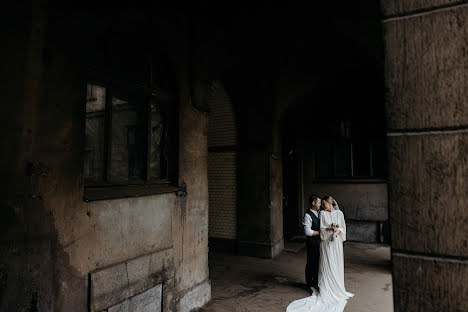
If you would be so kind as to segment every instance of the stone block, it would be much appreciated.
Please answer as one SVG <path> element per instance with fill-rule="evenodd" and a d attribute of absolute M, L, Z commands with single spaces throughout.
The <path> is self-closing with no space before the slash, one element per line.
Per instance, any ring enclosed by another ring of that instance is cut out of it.
<path fill-rule="evenodd" d="M 174 260 L 173 249 L 169 248 L 161 252 L 152 253 L 150 256 L 149 269 L 150 274 L 154 276 L 156 274 L 161 274 L 160 278 L 163 280 L 173 278 L 174 272 Z"/>
<path fill-rule="evenodd" d="M 112 303 L 118 302 L 123 299 L 129 296 L 127 288 L 128 284 L 126 265 L 126 263 L 120 263 L 120 264 L 112 266 L 108 268 L 91 274 L 91 311 L 98 311 L 107 307 Z"/>
<path fill-rule="evenodd" d="M 174 277 L 173 262 L 173 254 L 172 249 L 167 249 L 123 262 L 91 273 L 91 288 L 90 301 L 91 311 L 99 311 L 123 302 L 128 299 L 154 286 Z M 124 304 L 118 308 L 123 310 L 126 304 Z"/>
<path fill-rule="evenodd" d="M 384 17 L 390 16 L 401 15 L 407 13 L 414 12 L 425 11 L 429 10 L 433 8 L 444 7 L 456 4 L 460 2 L 459 0 L 381 0 L 381 9 L 383 13 Z"/>
<path fill-rule="evenodd" d="M 377 229 L 378 224 L 374 221 L 369 221 L 351 220 L 347 219 L 346 222 L 346 237 L 348 241 L 368 242 L 371 243 L 377 242 Z"/>
<path fill-rule="evenodd" d="M 148 290 L 118 304 L 109 308 L 107 312 L 155 312 L 162 311 L 161 307 L 162 305 L 162 285 L 160 284 Z"/>
<path fill-rule="evenodd" d="M 84 272 L 91 253 L 92 264 L 98 268 L 108 266 L 152 252 L 156 250 L 161 250 L 172 246 L 172 233 L 171 229 L 172 211 L 175 198 L 173 194 L 161 195 L 90 202 L 88 205 L 91 212 L 95 234 L 86 236 L 79 243 L 84 246 L 89 246 L 87 252 L 80 252 L 79 246 L 73 245 L 69 248 L 69 252 L 77 255 L 74 260 Z"/>
<path fill-rule="evenodd" d="M 198 308 L 203 306 L 211 300 L 211 286 L 209 280 L 201 283 L 190 290 L 180 299 L 177 309 L 177 311 L 184 312 L 188 312 L 193 311 Z"/>
<path fill-rule="evenodd" d="M 127 266 L 128 280 L 129 285 L 136 284 L 143 280 L 147 278 L 148 274 L 148 270 L 151 258 L 151 256 L 143 256 L 145 257 L 141 257 L 128 261 L 126 265 Z"/>
<path fill-rule="evenodd" d="M 392 258 L 393 264 L 393 282 L 394 308 L 396 312 L 429 311 L 468 311 L 468 269 L 468 263 L 465 261 L 440 258 L 433 258 L 418 256 L 412 256 L 401 254 L 393 254 Z"/>
<path fill-rule="evenodd" d="M 392 245 L 394 249 L 433 254 L 440 254 L 464 257 L 468 257 L 468 242 L 465 229 L 468 219 L 468 179 L 468 133 L 455 134 L 389 137 L 389 165 L 391 169 L 389 177 L 389 203 L 391 214 L 392 236 Z"/>
<path fill-rule="evenodd" d="M 389 129 L 410 129 L 452 127 L 468 125 L 468 49 L 466 49 L 468 34 L 468 6 L 462 7 L 404 19 L 388 21 L 384 25 L 386 48 L 386 67 L 385 71 L 387 95 L 387 116 Z"/>

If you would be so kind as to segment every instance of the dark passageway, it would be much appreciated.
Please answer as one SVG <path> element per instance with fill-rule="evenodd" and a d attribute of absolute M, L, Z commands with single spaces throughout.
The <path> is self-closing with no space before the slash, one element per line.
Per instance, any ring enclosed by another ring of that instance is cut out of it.
<path fill-rule="evenodd" d="M 0 116 L 2 186 L 0 190 L 0 311 L 107 311 L 120 310 L 193 311 L 209 303 L 222 279 L 223 255 L 218 258 L 211 284 L 208 256 L 226 254 L 261 262 L 284 258 L 290 243 L 301 244 L 301 221 L 310 194 L 334 194 L 349 224 L 349 240 L 374 244 L 391 243 L 394 311 L 468 311 L 467 266 L 468 244 L 463 230 L 447 235 L 447 228 L 463 229 L 466 222 L 468 159 L 467 43 L 468 5 L 462 1 L 359 1 L 339 3 L 317 2 L 306 7 L 292 4 L 256 6 L 196 4 L 168 8 L 156 2 L 108 6 L 83 2 L 72 5 L 53 0 L 36 0 L 6 4 L 0 15 L 0 30 L 3 40 L 1 77 L 4 113 Z M 362 290 L 371 284 L 372 277 L 362 279 Z"/>

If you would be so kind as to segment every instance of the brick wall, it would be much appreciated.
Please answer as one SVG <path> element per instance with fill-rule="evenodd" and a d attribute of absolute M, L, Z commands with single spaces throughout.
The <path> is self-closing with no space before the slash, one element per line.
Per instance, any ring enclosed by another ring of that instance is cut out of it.
<path fill-rule="evenodd" d="M 236 186 L 237 176 L 236 170 L 237 160 L 237 154 L 236 150 L 237 138 L 235 121 L 235 117 L 232 104 L 229 97 L 221 83 L 215 82 L 212 88 L 212 92 L 209 101 L 210 112 L 209 114 L 208 137 L 209 154 L 208 159 L 209 213 L 209 236 L 213 238 L 236 239 L 237 219 L 236 220 L 237 210 L 237 190 Z"/>
<path fill-rule="evenodd" d="M 217 82 L 212 84 L 211 95 L 209 99 L 209 107 L 210 109 L 208 130 L 209 128 L 208 139 L 208 147 L 223 146 L 235 146 L 237 143 L 237 135 L 236 130 L 235 117 L 232 104 L 228 95 L 221 83 Z"/>

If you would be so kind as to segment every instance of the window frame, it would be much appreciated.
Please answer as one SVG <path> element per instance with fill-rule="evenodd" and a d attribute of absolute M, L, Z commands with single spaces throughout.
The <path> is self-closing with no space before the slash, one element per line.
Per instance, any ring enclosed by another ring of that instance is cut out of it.
<path fill-rule="evenodd" d="M 177 192 L 182 188 L 177 186 L 178 168 L 178 111 L 175 93 L 161 89 L 153 85 L 151 78 L 148 86 L 127 82 L 119 82 L 108 79 L 99 79 L 99 76 L 94 75 L 86 81 L 86 85 L 91 84 L 97 85 L 106 88 L 104 116 L 104 146 L 103 167 L 101 175 L 103 182 L 94 182 L 86 181 L 84 177 L 84 158 L 82 165 L 83 183 L 84 187 L 83 196 L 83 200 L 87 202 L 99 200 L 105 200 L 119 198 L 135 197 Z M 112 93 L 116 89 L 135 94 L 142 94 L 144 98 L 144 110 L 146 113 L 146 142 L 145 148 L 144 174 L 142 180 L 115 182 L 111 182 L 110 175 L 111 156 L 112 124 Z M 164 126 L 166 129 L 166 136 L 170 137 L 165 141 L 166 147 L 165 156 L 167 160 L 166 171 L 163 178 L 157 179 L 151 178 L 150 170 L 151 142 L 151 101 L 159 97 L 166 97 L 169 103 L 167 109 L 162 113 L 165 115 Z M 86 104 L 84 105 L 84 123 L 86 123 Z M 86 124 L 84 126 L 83 136 L 86 136 Z M 168 142 L 170 138 L 173 140 L 172 144 Z M 85 146 L 82 149 L 84 154 Z"/>
<path fill-rule="evenodd" d="M 385 183 L 387 180 L 387 176 L 377 176 L 374 174 L 373 157 L 373 147 L 379 138 L 369 138 L 365 139 L 361 138 L 348 138 L 350 139 L 326 137 L 319 141 L 316 141 L 315 146 L 325 143 L 329 145 L 330 151 L 329 165 L 331 173 L 329 176 L 317 176 L 318 168 L 318 158 L 316 155 L 317 151 L 314 149 L 314 181 L 322 183 Z M 354 153 L 356 144 L 362 144 L 363 142 L 367 143 L 369 147 L 369 175 L 355 175 L 354 169 L 355 161 L 355 157 Z M 340 176 L 336 175 L 336 161 L 335 152 L 336 154 L 335 144 L 348 143 L 350 146 L 348 158 L 350 169 L 350 175 L 346 176 Z M 386 172 L 387 168 L 383 171 Z"/>

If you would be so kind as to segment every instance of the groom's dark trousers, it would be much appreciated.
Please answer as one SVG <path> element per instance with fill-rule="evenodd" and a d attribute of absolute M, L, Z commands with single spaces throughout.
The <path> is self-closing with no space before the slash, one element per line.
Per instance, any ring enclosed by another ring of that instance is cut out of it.
<path fill-rule="evenodd" d="M 315 236 L 307 236 L 306 240 L 307 258 L 307 262 L 305 272 L 306 282 L 308 287 L 313 287 L 318 288 L 318 273 L 320 254 L 320 234 Z M 320 231 L 320 220 L 316 217 L 314 213 L 309 210 L 306 214 L 309 214 L 312 220 L 312 225 L 311 227 L 313 231 Z"/>

